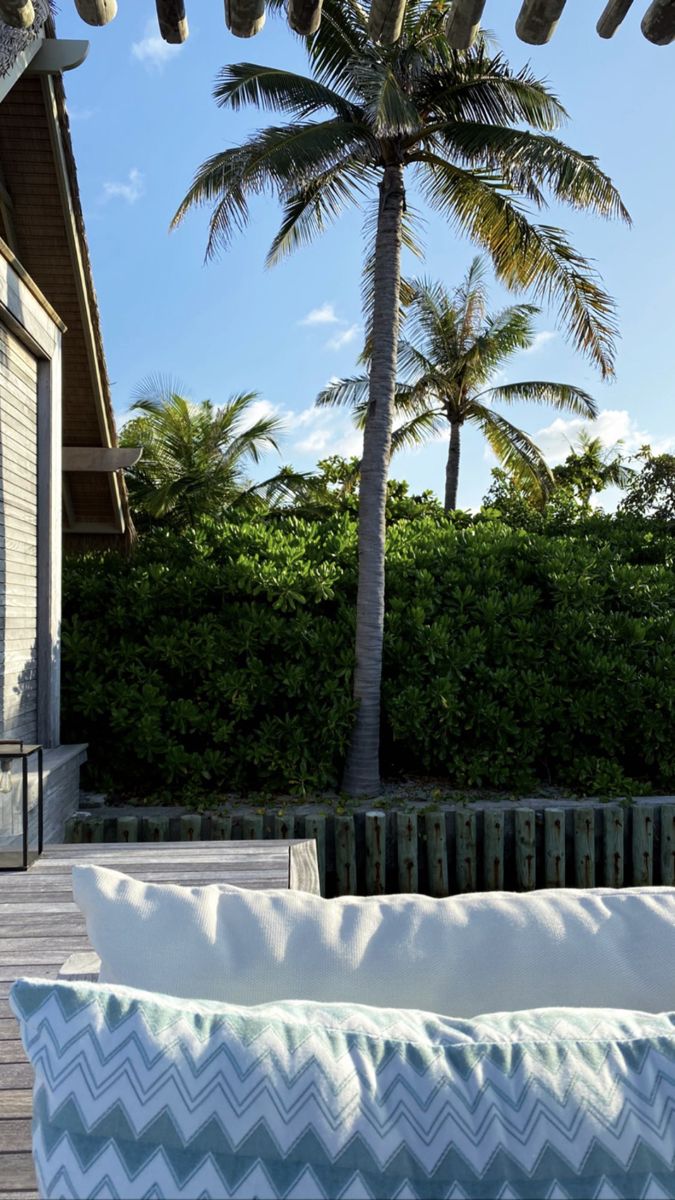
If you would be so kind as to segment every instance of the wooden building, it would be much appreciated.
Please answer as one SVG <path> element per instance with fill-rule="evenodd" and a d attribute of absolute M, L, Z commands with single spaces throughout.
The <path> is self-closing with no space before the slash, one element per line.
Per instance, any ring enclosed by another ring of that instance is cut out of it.
<path fill-rule="evenodd" d="M 80 769 L 86 747 L 59 745 L 61 574 L 62 553 L 100 544 L 124 549 L 132 534 L 122 470 L 134 452 L 117 449 L 114 421 L 65 103 L 61 68 L 78 65 L 86 55 L 87 42 L 57 41 L 49 18 L 48 0 L 36 0 L 36 24 L 27 32 L 0 25 L 0 738 L 42 743 L 48 750 L 45 756 L 45 836 L 47 841 L 62 841 L 64 820 L 77 805 Z M 12 833 L 14 794 L 0 798 L 0 838 Z"/>

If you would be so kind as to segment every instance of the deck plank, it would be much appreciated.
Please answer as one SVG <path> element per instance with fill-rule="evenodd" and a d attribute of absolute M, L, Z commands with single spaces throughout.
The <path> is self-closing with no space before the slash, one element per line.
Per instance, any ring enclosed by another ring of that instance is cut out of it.
<path fill-rule="evenodd" d="M 74 864 L 92 863 L 120 871 L 147 882 L 168 882 L 189 886 L 223 883 L 259 889 L 298 887 L 318 891 L 318 873 L 314 843 L 275 840 L 267 842 L 256 841 L 169 843 L 88 844 L 46 847 L 43 856 L 26 872 L 0 872 L 0 1196 L 17 1200 L 34 1200 L 36 1186 L 30 1150 L 30 1118 L 32 1103 L 32 1071 L 19 1040 L 18 1029 L 7 999 L 12 982 L 23 975 L 54 979 L 70 954 L 90 948 L 83 919 L 72 898 L 71 871 Z"/>

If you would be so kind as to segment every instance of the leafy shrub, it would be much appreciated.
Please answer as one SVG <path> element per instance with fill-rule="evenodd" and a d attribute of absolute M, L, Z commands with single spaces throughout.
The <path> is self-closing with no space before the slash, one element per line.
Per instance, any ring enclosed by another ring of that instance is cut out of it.
<path fill-rule="evenodd" d="M 528 790 L 541 781 L 587 792 L 670 789 L 675 785 L 675 579 L 672 538 L 653 522 L 597 516 L 565 528 L 515 529 L 488 515 L 475 520 L 425 514 L 393 525 L 389 533 L 384 682 L 383 770 L 442 775 L 454 786 Z M 93 773 L 98 784 L 138 793 L 214 793 L 225 790 L 314 790 L 337 783 L 352 721 L 351 683 L 356 581 L 356 530 L 353 514 L 338 512 L 320 522 L 291 517 L 204 526 L 187 536 L 162 531 L 148 536 L 128 561 L 111 554 L 68 560 L 65 573 L 64 667 L 64 737 L 89 741 Z"/>

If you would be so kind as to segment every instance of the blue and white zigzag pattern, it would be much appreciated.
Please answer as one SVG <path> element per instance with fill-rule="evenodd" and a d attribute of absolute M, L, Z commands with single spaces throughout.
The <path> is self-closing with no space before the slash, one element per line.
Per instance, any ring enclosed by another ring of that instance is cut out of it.
<path fill-rule="evenodd" d="M 34 1155 L 43 1197 L 206 1198 L 331 1198 L 390 1197 L 394 1200 L 467 1200 L 613 1197 L 675 1197 L 675 1017 L 593 1010 L 549 1010 L 457 1021 L 416 1012 L 297 1002 L 247 1008 L 172 999 L 105 985 L 18 981 L 11 998 L 35 1072 Z"/>

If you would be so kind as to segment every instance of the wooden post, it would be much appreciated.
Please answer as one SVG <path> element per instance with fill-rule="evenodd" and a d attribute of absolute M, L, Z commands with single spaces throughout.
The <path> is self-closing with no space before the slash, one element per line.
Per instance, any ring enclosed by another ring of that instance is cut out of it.
<path fill-rule="evenodd" d="M 608 805 L 604 809 L 603 886 L 618 888 L 624 887 L 624 813 L 621 807 L 617 805 Z"/>
<path fill-rule="evenodd" d="M 186 16 L 184 0 L 156 0 L 157 17 L 161 36 L 168 44 L 182 44 L 187 40 L 189 29 Z"/>
<path fill-rule="evenodd" d="M 386 817 L 384 813 L 376 811 L 365 813 L 366 895 L 381 895 L 385 893 L 386 865 Z"/>
<path fill-rule="evenodd" d="M 574 813 L 575 885 L 580 888 L 591 888 L 595 886 L 595 830 L 594 811 L 590 808 L 578 808 Z"/>
<path fill-rule="evenodd" d="M 406 0 L 371 0 L 368 31 L 372 39 L 383 44 L 394 44 L 399 39 L 405 14 Z"/>
<path fill-rule="evenodd" d="M 335 849 L 336 861 L 337 895 L 356 895 L 356 862 L 354 821 L 352 816 L 335 816 Z"/>
<path fill-rule="evenodd" d="M 544 45 L 552 38 L 567 0 L 524 0 L 516 25 L 516 31 L 519 38 L 526 43 L 533 45 Z"/>
<path fill-rule="evenodd" d="M 66 844 L 78 844 L 82 843 L 82 818 L 78 815 L 68 817 L 65 823 L 65 828 L 64 835 Z"/>
<path fill-rule="evenodd" d="M 597 32 L 601 38 L 609 39 L 613 36 L 623 21 L 629 10 L 632 6 L 634 0 L 609 0 L 597 24 Z"/>
<path fill-rule="evenodd" d="M 486 0 L 454 0 L 445 24 L 445 33 L 448 43 L 453 49 L 462 50 L 468 49 L 474 42 L 478 34 Z"/>
<path fill-rule="evenodd" d="M 505 812 L 498 810 L 486 810 L 484 814 L 484 832 L 483 883 L 485 890 L 502 891 L 504 886 L 504 828 Z"/>
<path fill-rule="evenodd" d="M 291 813 L 290 815 L 286 816 L 275 815 L 274 822 L 274 838 L 282 840 L 293 839 L 295 836 L 295 814 Z"/>
<path fill-rule="evenodd" d="M 399 812 L 396 816 L 397 837 L 398 877 L 398 887 L 400 893 L 417 893 L 419 889 L 418 846 L 418 823 L 417 814 L 413 812 L 407 814 Z"/>
<path fill-rule="evenodd" d="M 261 814 L 247 814 L 243 816 L 242 825 L 242 840 L 255 840 L 262 839 L 263 835 L 263 818 Z"/>
<path fill-rule="evenodd" d="M 516 869 L 516 886 L 519 891 L 528 891 L 536 888 L 536 820 L 534 811 L 528 808 L 518 808 L 515 812 L 515 847 Z"/>
<path fill-rule="evenodd" d="M 645 37 L 655 45 L 664 46 L 669 44 L 675 40 L 675 3 L 671 0 L 653 0 L 642 21 L 641 28 Z"/>
<path fill-rule="evenodd" d="M 632 810 L 632 846 L 633 886 L 651 885 L 653 881 L 653 848 L 654 826 L 654 809 L 650 806 L 641 806 L 633 805 Z"/>
<path fill-rule="evenodd" d="M 0 21 L 13 28 L 22 29 L 28 29 L 33 23 L 35 19 L 35 14 L 32 0 L 0 0 Z"/>
<path fill-rule="evenodd" d="M 152 842 L 165 841 L 169 840 L 169 818 L 165 816 L 147 817 L 143 819 L 143 840 L 146 842 Z"/>
<path fill-rule="evenodd" d="M 316 847 L 321 891 L 321 895 L 326 896 L 326 819 L 323 814 L 306 816 L 304 820 L 304 838 L 316 841 Z"/>
<path fill-rule="evenodd" d="M 546 809 L 544 819 L 545 878 L 545 886 L 561 888 L 565 886 L 566 863 L 565 854 L 565 811 L 557 809 Z"/>
<path fill-rule="evenodd" d="M 445 897 L 449 895 L 449 880 L 447 838 L 445 818 L 445 812 L 426 813 L 425 818 L 425 828 L 429 883 L 430 894 L 435 897 Z"/>
<path fill-rule="evenodd" d="M 123 843 L 134 843 L 138 841 L 138 827 L 139 823 L 137 817 L 123 817 L 117 819 L 117 834 L 116 841 Z"/>
<path fill-rule="evenodd" d="M 310 36 L 317 31 L 321 23 L 322 5 L 322 0 L 288 0 L 287 12 L 289 25 L 294 31 L 302 36 Z"/>
<path fill-rule="evenodd" d="M 202 817 L 198 814 L 183 814 L 180 818 L 180 835 L 181 841 L 199 841 L 202 837 Z"/>
<path fill-rule="evenodd" d="M 475 891 L 477 886 L 476 840 L 476 812 L 458 809 L 456 813 L 456 865 L 457 887 L 459 892 L 464 893 Z"/>
<path fill-rule="evenodd" d="M 225 10 L 227 27 L 234 36 L 241 38 L 251 38 L 261 31 L 265 23 L 265 0 L 225 0 Z"/>
<path fill-rule="evenodd" d="M 75 5 L 78 13 L 83 21 L 92 26 L 104 26 L 113 20 L 117 13 L 117 0 L 75 0 Z"/>
<path fill-rule="evenodd" d="M 211 818 L 211 836 L 212 840 L 230 840 L 232 829 L 232 817 L 228 814 L 214 814 Z"/>
<path fill-rule="evenodd" d="M 663 805 L 660 811 L 660 860 L 661 872 L 660 883 L 665 886 L 675 886 L 675 805 Z"/>

